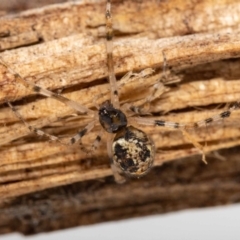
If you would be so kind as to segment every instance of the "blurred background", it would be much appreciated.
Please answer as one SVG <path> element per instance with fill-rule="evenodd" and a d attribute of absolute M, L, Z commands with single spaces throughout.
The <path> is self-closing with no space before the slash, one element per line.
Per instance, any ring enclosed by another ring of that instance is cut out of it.
<path fill-rule="evenodd" d="M 240 215 L 240 204 L 235 205 L 210 208 L 181 211 L 173 213 L 148 217 L 138 218 L 121 221 L 111 222 L 89 226 L 80 227 L 48 233 L 44 233 L 32 236 L 25 237 L 19 234 L 9 234 L 1 236 L 1 240 L 20 240 L 25 239 L 32 240 L 50 240 L 57 239 L 62 240 L 69 239 L 73 240 L 86 239 L 90 240 L 99 239 L 109 240 L 113 239 L 118 240 L 122 239 L 127 240 L 137 239 L 140 240 L 150 239 L 148 240 L 166 239 L 170 240 L 174 239 L 183 240 L 211 240 L 215 239 L 220 240 L 232 239 L 231 240 L 240 239 L 240 229 L 239 225 Z"/>

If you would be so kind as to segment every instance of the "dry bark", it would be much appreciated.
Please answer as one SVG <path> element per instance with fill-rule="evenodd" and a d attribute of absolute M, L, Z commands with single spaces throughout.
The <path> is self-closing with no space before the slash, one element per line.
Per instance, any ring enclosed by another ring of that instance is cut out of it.
<path fill-rule="evenodd" d="M 87 155 L 77 146 L 68 147 L 31 134 L 6 105 L 6 99 L 16 106 L 23 117 L 31 124 L 63 138 L 75 133 L 89 122 L 88 118 L 79 116 L 69 108 L 53 99 L 39 97 L 16 80 L 9 69 L 0 65 L 0 101 L 1 105 L 0 118 L 0 152 L 1 156 L 0 175 L 0 201 L 1 205 L 0 224 L 0 232 L 19 231 L 27 234 L 116 219 L 173 211 L 180 209 L 239 202 L 239 188 L 238 184 L 239 166 L 239 111 L 235 111 L 230 118 L 189 132 L 192 138 L 204 146 L 209 164 L 205 166 L 201 161 L 200 150 L 194 147 L 189 139 L 185 139 L 180 131 L 150 127 L 141 127 L 154 141 L 156 150 L 155 168 L 141 180 L 129 180 L 126 184 L 119 186 L 114 183 L 105 145 L 107 141 L 104 137 L 100 148 L 92 156 Z M 240 4 L 235 1 L 165 1 L 155 1 L 113 1 L 113 25 L 115 34 L 114 49 L 115 72 L 120 77 L 131 70 L 137 73 L 152 67 L 156 72 L 142 78 L 138 75 L 130 80 L 123 79 L 119 81 L 121 103 L 129 103 L 138 106 L 151 92 L 152 87 L 162 76 L 163 57 L 162 52 L 166 55 L 168 66 L 180 81 L 162 87 L 147 110 L 155 116 L 145 116 L 176 122 L 193 122 L 210 117 L 223 111 L 229 103 L 239 100 L 240 92 L 239 82 L 240 32 L 239 25 L 240 17 Z M 86 1 L 79 3 L 64 3 L 0 18 L 0 49 L 9 51 L 2 52 L 0 57 L 8 66 L 26 79 L 42 87 L 56 91 L 61 91 L 63 95 L 93 109 L 109 97 L 107 78 L 106 55 L 104 43 L 104 1 Z M 89 148 L 99 130 L 99 126 L 82 141 Z M 231 150 L 219 151 L 231 147 Z"/>

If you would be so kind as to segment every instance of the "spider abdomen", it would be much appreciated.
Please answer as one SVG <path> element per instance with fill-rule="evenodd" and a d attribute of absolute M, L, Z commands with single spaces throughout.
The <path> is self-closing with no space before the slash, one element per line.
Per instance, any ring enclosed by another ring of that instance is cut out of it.
<path fill-rule="evenodd" d="M 117 133 L 113 141 L 112 147 L 113 157 L 113 162 L 116 166 L 122 170 L 122 172 L 129 176 L 138 177 L 142 176 L 142 175 L 146 174 L 153 164 L 154 158 L 154 145 L 148 136 L 142 131 L 132 126 L 129 126 Z"/>

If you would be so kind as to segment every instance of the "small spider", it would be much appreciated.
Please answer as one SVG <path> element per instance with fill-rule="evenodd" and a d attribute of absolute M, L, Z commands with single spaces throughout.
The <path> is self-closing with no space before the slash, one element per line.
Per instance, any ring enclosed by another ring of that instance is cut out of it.
<path fill-rule="evenodd" d="M 124 175 L 131 177 L 140 177 L 146 174 L 153 165 L 155 152 L 154 144 L 148 136 L 141 130 L 127 123 L 130 119 L 133 124 L 143 125 L 147 125 L 167 128 L 180 129 L 183 133 L 196 147 L 200 149 L 203 155 L 203 161 L 205 161 L 205 156 L 203 147 L 198 143 L 185 131 L 190 128 L 197 128 L 230 116 L 232 111 L 240 107 L 240 103 L 237 103 L 226 111 L 212 117 L 197 122 L 189 123 L 169 122 L 161 120 L 153 120 L 142 116 L 141 108 L 126 105 L 120 106 L 118 87 L 114 72 L 113 51 L 113 43 L 112 39 L 113 35 L 111 9 L 111 1 L 107 0 L 106 9 L 106 42 L 107 60 L 110 88 L 110 99 L 102 103 L 99 107 L 97 112 L 87 108 L 80 104 L 51 91 L 42 88 L 24 79 L 12 69 L 8 67 L 6 63 L 2 61 L 2 64 L 14 75 L 16 80 L 23 84 L 29 89 L 34 92 L 44 96 L 53 98 L 64 103 L 81 114 L 85 114 L 91 116 L 92 120 L 80 131 L 68 140 L 67 144 L 71 145 L 81 141 L 82 138 L 87 134 L 99 123 L 108 135 L 107 146 L 108 154 L 111 160 L 111 165 L 116 181 L 120 183 L 125 181 Z M 6 100 L 9 106 L 15 114 L 25 125 L 30 131 L 42 136 L 47 136 L 50 140 L 62 142 L 60 138 L 45 132 L 28 124 L 11 103 Z M 151 96 L 146 99 L 143 105 L 152 101 L 152 97 L 160 86 L 160 81 L 153 86 L 153 90 Z M 101 136 L 99 134 L 93 144 L 93 149 L 97 148 L 101 140 Z M 163 51 L 164 61 L 163 72 L 165 71 L 166 65 L 166 59 Z M 127 117 L 128 110 L 135 113 Z M 131 73 L 127 77 L 131 78 Z"/>

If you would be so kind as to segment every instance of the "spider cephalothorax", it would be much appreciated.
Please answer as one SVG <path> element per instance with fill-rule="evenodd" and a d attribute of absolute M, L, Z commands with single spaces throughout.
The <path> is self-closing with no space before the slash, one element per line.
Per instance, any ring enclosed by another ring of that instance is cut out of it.
<path fill-rule="evenodd" d="M 119 109 L 114 108 L 110 101 L 106 101 L 100 106 L 99 113 L 99 121 L 103 128 L 109 133 L 116 133 L 127 126 L 127 119 L 125 114 Z"/>

